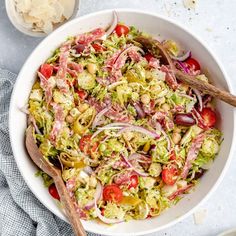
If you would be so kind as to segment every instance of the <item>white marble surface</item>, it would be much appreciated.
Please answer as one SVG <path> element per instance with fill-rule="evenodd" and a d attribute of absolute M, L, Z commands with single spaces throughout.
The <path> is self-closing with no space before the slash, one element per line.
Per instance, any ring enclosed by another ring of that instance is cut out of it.
<path fill-rule="evenodd" d="M 236 0 L 196 0 L 198 4 L 196 10 L 189 10 L 183 7 L 182 0 L 118 0 L 82 0 L 79 15 L 83 15 L 90 12 L 108 8 L 127 8 L 140 9 L 168 16 L 183 24 L 192 31 L 198 34 L 216 54 L 220 59 L 224 66 L 234 86 L 234 91 L 236 94 Z M 236 158 L 233 158 L 231 165 L 223 181 L 220 185 L 217 190 L 201 208 L 207 210 L 207 216 L 202 225 L 195 225 L 194 221 L 192 216 L 170 228 L 161 232 L 151 235 L 160 236 L 213 236 L 225 230 L 236 226 Z M 0 67 L 5 68 L 17 73 L 30 53 L 42 39 L 33 38 L 26 36 L 16 30 L 9 21 L 5 11 L 4 0 L 0 0 Z"/>

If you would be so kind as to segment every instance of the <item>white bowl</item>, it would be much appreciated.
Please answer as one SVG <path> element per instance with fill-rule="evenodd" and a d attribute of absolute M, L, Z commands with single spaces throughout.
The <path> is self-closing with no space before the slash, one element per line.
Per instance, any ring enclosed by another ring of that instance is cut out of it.
<path fill-rule="evenodd" d="M 11 22 L 15 27 L 17 29 L 23 33 L 34 37 L 44 37 L 48 35 L 44 32 L 40 32 L 32 31 L 31 29 L 27 28 L 25 23 L 24 23 L 23 19 L 16 10 L 15 5 L 15 0 L 5 0 L 6 11 L 9 18 Z M 80 0 L 75 0 L 75 4 L 73 13 L 69 19 L 64 21 L 61 23 L 57 24 L 54 28 L 55 29 L 64 24 L 68 21 L 72 19 L 76 18 L 78 12 Z"/>
<path fill-rule="evenodd" d="M 89 31 L 97 27 L 107 27 L 112 19 L 112 10 L 106 10 L 81 17 L 71 21 L 59 28 L 41 42 L 28 58 L 21 70 L 14 88 L 11 99 L 9 123 L 11 143 L 16 162 L 27 184 L 35 195 L 46 207 L 63 220 L 67 221 L 65 216 L 54 201 L 49 195 L 47 189 L 43 187 L 41 179 L 34 176 L 37 169 L 35 167 L 25 151 L 24 140 L 26 125 L 26 116 L 19 109 L 24 106 L 27 102 L 30 91 L 35 79 L 37 69 L 68 36 Z M 232 155 L 231 150 L 234 141 L 235 127 L 235 110 L 227 104 L 217 101 L 218 110 L 223 118 L 220 127 L 224 134 L 224 140 L 219 154 L 209 171 L 204 176 L 194 192 L 186 196 L 175 206 L 166 211 L 158 217 L 139 221 L 131 221 L 113 226 L 108 226 L 91 221 L 82 221 L 86 230 L 91 232 L 108 235 L 142 235 L 163 229 L 173 225 L 184 218 L 191 214 L 202 201 L 207 199 L 219 184 L 229 164 Z M 120 9 L 117 11 L 120 21 L 124 22 L 129 25 L 134 25 L 139 29 L 159 37 L 173 39 L 185 46 L 187 49 L 191 49 L 195 58 L 201 62 L 202 67 L 208 70 L 214 84 L 221 88 L 231 90 L 226 74 L 215 57 L 199 39 L 181 26 L 170 20 L 162 16 L 155 15 L 138 11 Z M 215 78 L 220 78 L 216 82 Z"/>

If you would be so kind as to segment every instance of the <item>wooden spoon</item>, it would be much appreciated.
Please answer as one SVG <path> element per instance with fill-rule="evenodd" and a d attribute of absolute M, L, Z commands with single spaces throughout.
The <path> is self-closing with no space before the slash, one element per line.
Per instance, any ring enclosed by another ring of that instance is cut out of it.
<path fill-rule="evenodd" d="M 34 130 L 32 126 L 29 126 L 26 132 L 26 138 L 25 142 L 26 144 L 26 148 L 31 158 L 36 165 L 46 173 L 53 178 L 56 187 L 59 194 L 61 203 L 62 203 L 65 208 L 66 213 L 70 221 L 76 236 L 86 236 L 86 233 L 82 225 L 80 220 L 73 203 L 68 193 L 64 183 L 61 176 L 61 170 L 51 164 L 45 159 L 40 151 L 37 146 L 33 135 Z"/>
<path fill-rule="evenodd" d="M 236 107 L 236 96 L 235 96 L 228 92 L 218 88 L 213 85 L 201 80 L 197 79 L 196 80 L 196 76 L 192 76 L 185 73 L 184 73 L 176 68 L 172 61 L 172 60 L 167 52 L 161 44 L 161 43 L 156 40 L 147 37 L 141 36 L 135 38 L 135 42 L 136 41 L 143 45 L 147 50 L 151 52 L 154 56 L 158 55 L 162 57 L 160 59 L 163 64 L 168 65 L 169 65 L 172 72 L 173 77 L 174 76 L 183 82 L 194 88 L 199 90 L 206 94 L 208 94 L 225 102 L 235 107 Z"/>

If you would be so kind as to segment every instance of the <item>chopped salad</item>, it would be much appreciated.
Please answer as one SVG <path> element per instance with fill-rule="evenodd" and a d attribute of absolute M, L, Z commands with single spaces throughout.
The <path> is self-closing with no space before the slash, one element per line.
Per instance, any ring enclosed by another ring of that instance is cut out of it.
<path fill-rule="evenodd" d="M 177 80 L 172 73 L 169 66 L 161 63 L 159 55 L 154 55 L 135 41 L 135 37 L 146 34 L 133 27 L 119 23 L 109 35 L 101 28 L 73 37 L 68 38 L 39 69 L 37 73 L 37 79 L 32 88 L 29 99 L 29 120 L 34 127 L 36 142 L 45 159 L 58 168 L 62 169 L 62 177 L 80 218 L 87 220 L 98 218 L 105 223 L 112 224 L 135 219 L 144 219 L 156 216 L 179 201 L 184 194 L 192 190 L 218 153 L 223 134 L 215 126 L 217 119 L 213 98 L 208 95 L 202 93 Z M 202 72 L 199 62 L 192 56 L 190 50 L 184 53 L 178 44 L 172 40 L 166 40 L 161 43 L 171 57 L 177 68 L 191 75 L 196 75 L 196 79 L 208 81 L 207 77 Z M 52 179 L 40 170 L 37 174 L 42 176 L 50 194 L 56 199 L 60 199 Z"/>

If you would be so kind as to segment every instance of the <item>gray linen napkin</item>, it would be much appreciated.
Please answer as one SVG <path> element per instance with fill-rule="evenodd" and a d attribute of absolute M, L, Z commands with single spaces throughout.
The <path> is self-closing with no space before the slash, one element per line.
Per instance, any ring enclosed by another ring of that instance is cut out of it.
<path fill-rule="evenodd" d="M 0 69 L 0 235 L 5 236 L 31 236 L 35 235 L 40 236 L 62 236 L 60 235 L 72 236 L 73 234 L 71 226 L 57 217 L 43 206 L 32 193 L 27 186 L 20 173 L 15 162 L 11 149 L 8 131 L 8 112 L 11 92 L 16 78 L 16 75 L 8 71 Z M 96 236 L 93 234 L 87 234 L 91 236 Z"/>

